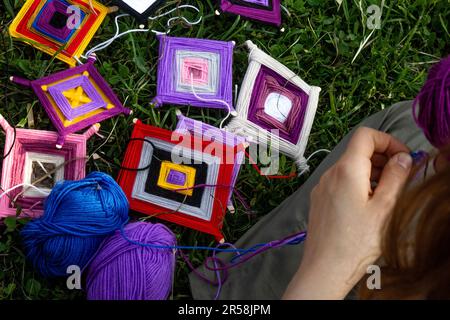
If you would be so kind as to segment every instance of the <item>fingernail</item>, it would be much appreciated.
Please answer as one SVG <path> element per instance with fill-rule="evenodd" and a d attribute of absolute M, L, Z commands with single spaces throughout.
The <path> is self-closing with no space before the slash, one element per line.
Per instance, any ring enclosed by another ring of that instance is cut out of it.
<path fill-rule="evenodd" d="M 399 153 L 397 156 L 397 163 L 406 170 L 408 170 L 411 168 L 413 161 L 412 157 L 409 154 L 405 153 Z"/>

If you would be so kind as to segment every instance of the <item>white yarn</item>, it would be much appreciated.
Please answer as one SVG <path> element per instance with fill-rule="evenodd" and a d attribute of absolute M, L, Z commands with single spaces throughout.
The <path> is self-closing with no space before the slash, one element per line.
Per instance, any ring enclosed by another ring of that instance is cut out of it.
<path fill-rule="evenodd" d="M 237 116 L 228 124 L 227 129 L 235 133 L 252 139 L 256 142 L 269 145 L 271 141 L 279 145 L 280 152 L 294 159 L 300 171 L 303 172 L 308 169 L 307 162 L 304 156 L 310 133 L 316 112 L 318 104 L 319 95 L 321 88 L 309 85 L 285 66 L 261 50 L 251 41 L 246 41 L 246 45 L 250 51 L 249 56 L 249 65 L 240 90 L 238 101 L 236 105 Z M 262 65 L 263 65 L 275 71 L 292 84 L 300 88 L 308 94 L 309 98 L 303 125 L 298 142 L 294 144 L 270 132 L 248 120 L 248 115 L 253 88 Z"/>
<path fill-rule="evenodd" d="M 329 153 L 331 153 L 331 151 L 327 149 L 320 149 L 314 152 L 307 158 L 306 159 L 303 157 L 300 159 L 295 161 L 296 164 L 300 171 L 301 172 L 297 175 L 300 176 L 310 171 L 309 161 L 315 156 L 320 153 L 324 152 Z"/>
<path fill-rule="evenodd" d="M 283 5 L 281 5 L 281 7 L 286 13 L 290 18 L 291 14 L 287 7 Z"/>
<path fill-rule="evenodd" d="M 200 13 L 200 11 L 197 7 L 190 5 L 181 5 L 165 13 L 155 17 L 149 17 L 149 20 L 153 21 L 154 20 L 165 16 L 179 9 L 186 8 L 194 9 L 197 13 Z M 202 20 L 203 16 L 199 17 L 196 21 L 190 21 L 184 17 L 182 16 L 176 16 L 178 17 L 173 17 L 168 20 L 167 23 L 167 27 L 170 28 L 171 22 L 177 19 L 181 19 L 182 20 L 189 25 L 195 25 L 199 24 Z"/>
<path fill-rule="evenodd" d="M 77 62 L 80 66 L 81 65 L 84 63 L 80 60 L 79 59 L 79 58 L 75 56 L 72 57 L 77 61 Z M 82 57 L 84 58 L 83 54 Z"/>
<path fill-rule="evenodd" d="M 98 51 L 106 48 L 110 45 L 117 39 L 123 36 L 131 33 L 140 32 L 152 32 L 156 34 L 168 34 L 170 31 L 170 26 L 172 22 L 177 19 L 181 19 L 191 26 L 199 24 L 202 21 L 203 17 L 199 17 L 196 21 L 190 21 L 184 17 L 178 16 L 170 18 L 167 22 L 168 32 L 161 32 L 156 30 L 139 28 L 140 29 L 131 29 L 124 32 L 120 33 L 120 28 L 118 22 L 119 18 L 129 16 L 129 14 L 120 14 L 115 17 L 115 21 L 116 31 L 114 36 L 107 40 L 95 46 L 88 51 L 82 56 L 85 60 L 92 54 Z M 179 9 L 188 8 L 193 9 L 200 14 L 200 10 L 194 6 L 190 5 L 181 5 L 157 16 L 147 18 L 152 21 L 170 14 Z"/>
<path fill-rule="evenodd" d="M 96 52 L 100 50 L 102 50 L 106 48 L 110 45 L 117 39 L 127 34 L 137 32 L 147 32 L 150 30 L 146 29 L 131 29 L 126 31 L 122 33 L 118 33 L 120 32 L 120 28 L 118 24 L 118 20 L 122 17 L 129 16 L 128 14 L 120 14 L 115 17 L 115 20 L 116 32 L 114 36 L 106 41 L 95 46 L 88 51 L 82 57 L 86 59 L 91 55 Z"/>
<path fill-rule="evenodd" d="M 175 11 L 180 9 L 187 8 L 193 9 L 197 12 L 200 13 L 200 11 L 197 7 L 190 5 L 181 5 L 177 7 L 170 10 L 169 11 L 159 15 L 157 16 L 147 18 L 152 21 L 157 19 L 168 15 Z M 174 17 L 168 20 L 167 25 L 170 26 L 170 24 L 171 20 L 179 18 L 184 20 L 187 23 L 191 25 L 195 25 L 201 22 L 202 21 L 202 17 L 200 17 L 197 21 L 191 22 L 185 18 L 181 16 L 177 16 L 179 17 Z"/>
<path fill-rule="evenodd" d="M 215 102 L 220 103 L 227 107 L 227 114 L 222 120 L 219 126 L 220 129 L 223 129 L 224 124 L 228 118 L 229 119 L 232 115 L 236 115 L 236 112 L 232 110 L 230 105 L 225 101 L 218 99 L 206 99 L 199 96 L 196 92 L 193 85 L 193 75 L 191 72 L 190 77 L 191 92 L 195 97 L 195 98 L 199 100 L 199 101 L 208 102 Z"/>
<path fill-rule="evenodd" d="M 35 190 L 43 195 L 47 196 L 51 193 L 44 191 L 43 191 L 39 188 L 31 184 L 26 183 L 22 183 L 22 184 L 17 185 L 6 190 L 0 195 L 0 199 L 4 197 L 4 196 L 12 191 L 16 190 L 18 188 L 22 187 L 26 187 L 31 188 Z"/>
<path fill-rule="evenodd" d="M 92 12 L 97 16 L 98 16 L 98 14 L 94 8 L 92 0 L 89 0 L 89 3 L 91 11 Z"/>

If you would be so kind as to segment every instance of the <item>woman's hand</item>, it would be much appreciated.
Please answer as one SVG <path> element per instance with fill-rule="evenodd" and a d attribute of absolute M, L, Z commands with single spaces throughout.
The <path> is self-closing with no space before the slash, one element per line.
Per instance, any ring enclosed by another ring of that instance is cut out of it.
<path fill-rule="evenodd" d="M 350 142 L 346 151 L 340 160 L 324 174 L 312 193 L 307 240 L 301 265 L 284 296 L 285 299 L 340 299 L 345 297 L 366 272 L 368 266 L 376 261 L 380 255 L 380 243 L 384 224 L 408 178 L 412 165 L 412 160 L 407 147 L 390 135 L 368 128 L 360 128 L 355 133 Z M 378 185 L 374 190 L 373 184 Z"/>

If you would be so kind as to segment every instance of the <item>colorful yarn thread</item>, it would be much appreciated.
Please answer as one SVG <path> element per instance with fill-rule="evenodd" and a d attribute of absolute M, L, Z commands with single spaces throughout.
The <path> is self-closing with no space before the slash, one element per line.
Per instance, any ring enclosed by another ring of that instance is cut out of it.
<path fill-rule="evenodd" d="M 163 300 L 167 299 L 172 289 L 172 284 L 176 259 L 174 250 L 139 246 L 131 243 L 123 237 L 122 232 L 131 240 L 147 244 L 171 247 L 176 245 L 176 238 L 169 228 L 161 224 L 154 224 L 142 222 L 129 223 L 122 231 L 117 231 L 102 244 L 97 255 L 90 264 L 87 275 L 87 300 Z"/>
<path fill-rule="evenodd" d="M 256 245 L 248 249 L 235 248 L 232 244 L 222 244 L 215 247 L 177 246 L 175 236 L 167 227 L 161 224 L 153 224 L 145 222 L 137 222 L 129 224 L 103 242 L 97 254 L 88 267 L 86 288 L 88 300 L 163 300 L 168 298 L 172 288 L 177 252 L 194 273 L 206 282 L 218 287 L 215 299 L 219 298 L 221 289 L 228 277 L 228 270 L 238 266 L 265 251 L 291 245 L 297 245 L 305 240 L 307 232 L 301 232 L 282 239 Z M 195 270 L 191 262 L 181 250 L 206 250 L 214 252 L 212 256 L 205 260 L 205 268 L 216 273 L 216 280 L 211 280 L 204 275 Z M 236 254 L 228 265 L 216 256 L 216 252 L 230 252 Z"/>
<path fill-rule="evenodd" d="M 413 106 L 413 113 L 417 124 L 423 131 L 428 140 L 437 148 L 441 148 L 447 146 L 450 141 L 450 55 L 432 67 L 429 72 L 427 80 L 415 100 Z"/>
<path fill-rule="evenodd" d="M 306 234 L 303 232 L 279 241 L 275 241 L 265 244 L 258 244 L 248 249 L 212 247 L 178 246 L 174 235 L 165 225 L 140 222 L 125 225 L 128 220 L 128 204 L 122 192 L 110 176 L 96 171 L 80 181 L 67 181 L 56 186 L 46 201 L 45 213 L 42 218 L 32 221 L 24 227 L 22 234 L 28 258 L 39 272 L 46 277 L 66 276 L 67 266 L 76 265 L 85 270 L 89 264 L 87 275 L 87 294 L 89 300 L 158 300 L 167 299 L 171 291 L 176 260 L 175 250 L 206 250 L 214 252 L 214 256 L 206 261 L 208 269 L 216 272 L 218 289 L 217 298 L 222 285 L 226 280 L 227 270 L 236 266 L 267 250 L 281 246 L 298 244 L 304 240 Z M 237 254 L 228 266 L 215 256 L 215 252 L 232 252 Z M 214 267 L 210 266 L 208 262 L 213 262 Z"/>
<path fill-rule="evenodd" d="M 28 223 L 21 232 L 27 257 L 37 271 L 45 277 L 58 277 L 67 276 L 67 267 L 75 265 L 83 269 L 93 257 L 104 239 L 122 227 L 127 223 L 129 206 L 124 193 L 114 180 L 108 175 L 98 172 L 93 172 L 84 179 L 79 181 L 65 181 L 56 185 L 47 199 L 45 203 L 43 216 Z"/>

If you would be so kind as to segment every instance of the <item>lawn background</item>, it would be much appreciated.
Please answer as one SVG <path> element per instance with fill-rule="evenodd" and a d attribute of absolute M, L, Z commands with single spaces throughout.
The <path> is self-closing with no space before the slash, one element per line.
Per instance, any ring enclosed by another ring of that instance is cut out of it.
<path fill-rule="evenodd" d="M 189 28 L 179 23 L 172 28 L 171 35 L 236 41 L 234 60 L 234 83 L 241 84 L 247 65 L 247 51 L 243 45 L 244 41 L 250 39 L 309 83 L 322 88 L 317 115 L 312 130 L 307 155 L 321 148 L 332 149 L 345 134 L 365 117 L 402 100 L 413 99 L 423 83 L 429 66 L 450 52 L 450 0 L 385 1 L 380 30 L 375 30 L 363 49 L 352 63 L 361 43 L 372 32 L 367 27 L 367 8 L 372 4 L 381 5 L 381 1 L 287 0 L 282 1 L 289 11 L 290 17 L 283 11 L 284 33 L 275 28 L 229 15 L 214 16 L 218 0 L 168 1 L 168 5 L 179 3 L 196 5 L 201 11 L 202 24 Z M 106 142 L 98 137 L 91 139 L 88 146 L 89 154 L 102 144 L 101 150 L 119 164 L 132 128 L 132 118 L 137 116 L 145 123 L 171 129 L 176 125 L 175 107 L 166 106 L 155 110 L 150 102 L 156 91 L 157 43 L 154 33 L 126 35 L 98 54 L 97 67 L 127 107 L 134 111 L 133 117 L 119 117 L 102 122 L 101 134 L 110 137 Z M 0 41 L 0 111 L 11 123 L 21 127 L 28 127 L 28 106 L 37 128 L 52 130 L 52 125 L 32 91 L 6 82 L 10 75 L 20 75 L 30 79 L 36 79 L 67 67 L 64 63 L 58 61 L 24 43 L 11 39 L 5 29 L 25 1 L 16 0 L 0 0 L 0 15 L 1 35 L 5 41 Z M 45 280 L 35 273 L 26 261 L 18 233 L 25 221 L 8 218 L 0 228 L 0 299 L 84 299 L 84 292 L 65 290 L 65 280 Z M 301 186 L 306 177 L 290 180 L 269 180 L 258 175 L 250 165 L 245 165 L 239 177 L 237 187 L 254 210 L 249 215 L 237 201 L 237 213 L 227 215 L 224 228 L 227 241 L 234 242 L 256 222 Z M 211 237 L 170 224 L 181 245 L 215 245 Z M 173 299 L 191 298 L 187 277 L 188 269 L 182 261 L 178 261 L 174 286 Z M 217 126 L 224 114 L 220 111 L 183 107 L 182 111 L 192 117 Z M 112 15 L 106 19 L 88 48 L 107 39 L 115 32 Z M 117 176 L 116 168 L 100 161 L 91 162 L 87 166 L 88 172 L 98 170 Z M 200 265 L 207 254 L 202 251 L 190 252 L 190 258 L 194 265 Z M 293 165 L 292 161 L 282 157 L 280 173 L 289 173 Z M 133 18 L 124 18 L 120 30 L 136 28 L 137 24 Z M 167 19 L 163 18 L 149 25 L 153 29 L 164 30 Z M 197 14 L 183 10 L 183 15 L 195 21 Z M 319 154 L 311 163 L 313 169 L 324 156 Z M 5 60 L 9 60 L 9 74 L 5 74 Z M 4 108 L 8 99 L 8 110 Z"/>

